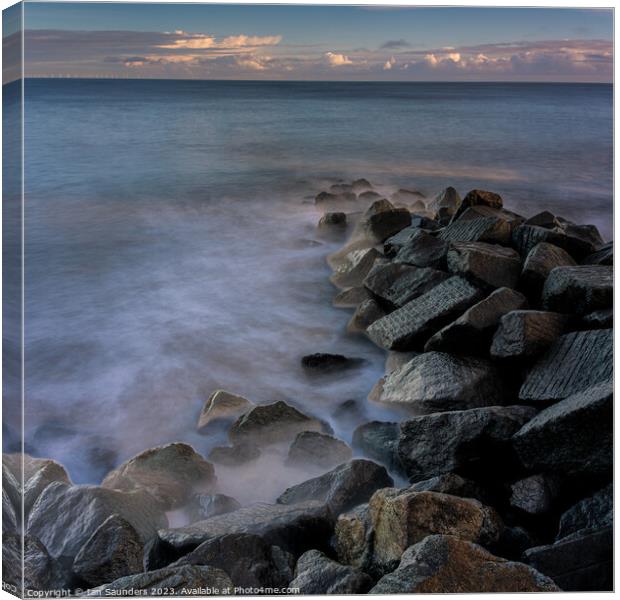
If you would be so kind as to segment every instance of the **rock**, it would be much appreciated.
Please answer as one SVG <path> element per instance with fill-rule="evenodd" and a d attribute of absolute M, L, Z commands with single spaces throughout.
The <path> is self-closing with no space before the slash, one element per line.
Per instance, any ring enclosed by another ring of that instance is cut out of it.
<path fill-rule="evenodd" d="M 458 218 L 458 220 L 463 221 L 490 217 L 497 218 L 504 221 L 509 225 L 511 230 L 514 229 L 525 221 L 525 218 L 511 211 L 509 211 L 503 208 L 495 208 L 483 205 L 477 205 L 465 209 Z"/>
<path fill-rule="evenodd" d="M 613 328 L 613 309 L 604 309 L 606 310 L 595 311 L 584 316 L 581 320 L 584 329 L 609 329 Z"/>
<path fill-rule="evenodd" d="M 368 290 L 362 286 L 358 287 L 354 287 L 343 291 L 336 295 L 333 300 L 333 305 L 337 307 L 348 308 L 355 308 L 365 300 L 372 298 L 372 297 Z"/>
<path fill-rule="evenodd" d="M 348 461 L 352 456 L 352 452 L 346 443 L 332 436 L 314 431 L 308 431 L 298 434 L 289 449 L 287 463 L 291 465 L 311 465 L 327 469 Z"/>
<path fill-rule="evenodd" d="M 17 531 L 19 524 L 19 519 L 15 508 L 9 496 L 3 487 L 2 494 L 2 533 L 13 533 Z"/>
<path fill-rule="evenodd" d="M 385 315 L 385 312 L 379 304 L 373 299 L 368 299 L 361 303 L 356 309 L 347 325 L 347 331 L 350 333 L 364 333 L 368 327 L 377 320 Z"/>
<path fill-rule="evenodd" d="M 403 306 L 411 300 L 424 294 L 449 277 L 445 272 L 430 268 L 422 268 L 396 263 L 389 263 L 385 264 L 376 264 L 364 280 L 364 285 L 389 311 Z"/>
<path fill-rule="evenodd" d="M 352 192 L 336 193 L 336 194 L 323 191 L 318 194 L 315 198 L 315 205 L 324 207 L 333 208 L 341 207 L 343 205 L 354 203 L 357 199 L 356 194 Z"/>
<path fill-rule="evenodd" d="M 428 233 L 421 229 L 417 229 L 415 235 L 411 234 L 407 243 L 403 244 L 396 254 L 394 260 L 396 262 L 410 265 L 418 267 L 443 268 L 445 264 L 449 246 L 447 243 Z M 395 247 L 393 243 L 390 248 Z"/>
<path fill-rule="evenodd" d="M 349 193 L 353 192 L 353 186 L 350 184 L 340 183 L 332 184 L 329 189 L 329 192 L 335 194 Z"/>
<path fill-rule="evenodd" d="M 552 503 L 557 493 L 555 486 L 548 478 L 541 474 L 536 474 L 515 482 L 511 486 L 511 490 L 510 505 L 514 508 L 522 511 L 530 515 L 540 515 L 549 511 L 552 507 Z"/>
<path fill-rule="evenodd" d="M 314 354 L 303 356 L 301 360 L 301 366 L 308 371 L 325 373 L 342 370 L 348 368 L 356 364 L 356 361 L 339 354 L 319 353 L 314 353 Z"/>
<path fill-rule="evenodd" d="M 320 476 L 291 487 L 278 497 L 277 502 L 281 504 L 296 504 L 310 500 L 317 500 L 326 504 L 334 514 L 339 514 L 365 501 L 379 488 L 393 485 L 393 481 L 384 467 L 366 459 L 353 459 Z"/>
<path fill-rule="evenodd" d="M 198 430 L 203 429 L 212 422 L 219 419 L 231 419 L 236 418 L 253 407 L 253 403 L 242 397 L 227 392 L 223 390 L 216 390 L 210 395 L 203 408 L 199 417 L 198 424 Z"/>
<path fill-rule="evenodd" d="M 201 590 L 205 590 L 202 595 L 208 595 L 232 594 L 233 586 L 232 582 L 228 576 L 223 570 L 212 567 L 198 566 L 182 566 L 180 567 L 167 567 L 156 570 L 120 578 L 110 583 L 89 590 L 87 597 L 100 597 L 155 596 L 162 595 L 161 590 L 165 590 L 165 595 L 176 596 L 189 596 L 197 594 Z"/>
<path fill-rule="evenodd" d="M 372 532 L 368 503 L 357 506 L 349 512 L 339 515 L 334 530 L 334 544 L 338 560 L 342 563 L 358 567 L 367 570 L 371 568 Z"/>
<path fill-rule="evenodd" d="M 334 228 L 341 229 L 346 228 L 347 223 L 346 214 L 343 212 L 326 212 L 323 216 L 319 221 L 318 226 L 321 229 L 327 229 Z"/>
<path fill-rule="evenodd" d="M 390 199 L 392 202 L 411 203 L 415 203 L 419 201 L 423 198 L 426 198 L 424 194 L 416 190 L 409 190 L 401 188 L 397 192 L 393 193 Z"/>
<path fill-rule="evenodd" d="M 501 317 L 508 312 L 521 309 L 527 307 L 527 300 L 522 294 L 509 288 L 502 287 L 494 291 L 488 296 L 471 307 L 457 319 L 439 331 L 428 340 L 424 348 L 426 352 L 433 351 L 440 351 L 471 355 L 486 354 L 489 348 L 493 331 L 499 323 Z"/>
<path fill-rule="evenodd" d="M 557 401 L 611 378 L 613 371 L 613 356 L 612 329 L 600 330 L 582 331 L 565 334 L 558 339 L 532 368 L 527 375 L 519 393 L 519 399 L 526 401 Z"/>
<path fill-rule="evenodd" d="M 401 432 L 398 444 L 398 454 L 408 476 L 413 483 L 446 473 L 455 472 L 462 475 L 481 474 L 491 478 L 506 473 L 511 463 L 511 438 L 519 429 L 534 417 L 536 410 L 526 406 L 508 406 L 504 407 L 489 407 L 419 416 L 401 423 Z"/>
<path fill-rule="evenodd" d="M 401 367 L 420 354 L 419 352 L 404 352 L 388 351 L 385 364 L 385 373 L 388 374 L 397 369 Z"/>
<path fill-rule="evenodd" d="M 433 333 L 455 318 L 481 298 L 481 291 L 460 277 L 455 276 L 448 279 L 421 296 L 411 301 L 401 308 L 378 320 L 369 327 L 367 332 L 371 339 L 381 347 L 392 350 L 411 350 L 422 345 Z"/>
<path fill-rule="evenodd" d="M 429 206 L 430 209 L 437 213 L 438 219 L 443 222 L 448 221 L 452 218 L 461 205 L 461 199 L 457 191 L 452 187 L 447 187 L 435 197 Z"/>
<path fill-rule="evenodd" d="M 614 245 L 612 241 L 605 244 L 595 252 L 585 257 L 581 262 L 581 264 L 598 265 L 602 265 L 613 266 L 613 251 Z"/>
<path fill-rule="evenodd" d="M 323 431 L 323 424 L 316 419 L 308 416 L 281 400 L 272 404 L 257 406 L 241 417 L 235 422 L 229 431 L 229 438 L 235 444 L 242 442 L 253 441 L 261 446 L 289 441 L 302 431 Z"/>
<path fill-rule="evenodd" d="M 435 477 L 415 483 L 408 488 L 410 492 L 420 492 L 425 491 L 442 493 L 465 498 L 472 498 L 484 503 L 487 495 L 478 484 L 471 480 L 462 477 L 454 473 L 446 473 Z"/>
<path fill-rule="evenodd" d="M 379 394 L 373 396 L 381 402 L 400 404 L 422 412 L 434 412 L 450 410 L 460 410 L 500 404 L 504 398 L 505 392 L 503 383 L 498 372 L 492 364 L 483 359 L 468 357 L 461 357 L 439 352 L 427 352 L 417 356 L 400 368 L 385 377 Z"/>
<path fill-rule="evenodd" d="M 414 227 L 419 228 L 430 231 L 434 231 L 440 228 L 440 225 L 438 221 L 425 215 L 412 213 L 411 225 Z"/>
<path fill-rule="evenodd" d="M 493 288 L 505 287 L 512 288 L 516 287 L 521 270 L 521 263 L 518 253 L 512 249 L 481 242 L 456 242 L 451 245 L 447 255 L 448 270 L 453 274 L 462 275 L 476 284 Z"/>
<path fill-rule="evenodd" d="M 481 217 L 470 219 L 463 215 L 457 221 L 453 219 L 451 223 L 440 231 L 438 235 L 439 239 L 449 242 L 484 242 L 504 245 L 507 246 L 510 244 L 512 232 L 512 226 L 510 222 L 497 216 Z"/>
<path fill-rule="evenodd" d="M 467 194 L 462 201 L 456 213 L 454 218 L 458 219 L 468 208 L 478 206 L 484 206 L 497 209 L 503 208 L 503 201 L 500 195 L 492 192 L 478 189 L 474 189 L 467 193 Z"/>
<path fill-rule="evenodd" d="M 554 215 L 548 211 L 543 211 L 538 213 L 529 219 L 525 220 L 525 224 L 529 225 L 533 225 L 547 228 L 551 228 L 555 227 L 557 223 Z"/>
<path fill-rule="evenodd" d="M 510 312 L 502 317 L 498 328 L 493 338 L 490 353 L 493 358 L 502 359 L 527 359 L 535 357 L 545 351 L 562 333 L 568 321 L 567 316 L 559 313 L 530 310 L 517 310 Z"/>
<path fill-rule="evenodd" d="M 343 264 L 338 267 L 330 278 L 331 282 L 338 287 L 344 288 L 360 286 L 377 260 L 383 256 L 374 248 L 368 248 L 353 251 L 347 254 L 347 259 Z"/>
<path fill-rule="evenodd" d="M 151 495 L 141 490 L 130 492 L 124 492 L 96 486 L 72 486 L 59 482 L 54 482 L 46 487 L 32 508 L 27 525 L 27 533 L 36 537 L 43 543 L 52 557 L 59 559 L 72 561 L 84 544 L 111 515 L 116 514 L 125 520 L 135 529 L 143 543 L 156 536 L 157 529 L 167 525 L 167 520 L 161 509 L 161 505 L 154 500 Z"/>
<path fill-rule="evenodd" d="M 483 544 L 494 543 L 499 538 L 503 525 L 500 517 L 494 510 L 473 499 L 453 496 L 436 492 L 417 492 L 387 488 L 378 491 L 373 495 L 369 503 L 369 512 L 374 534 L 374 561 L 389 569 L 397 564 L 403 553 L 408 547 L 421 541 L 428 536 L 438 534 L 455 535 L 462 539 Z"/>
<path fill-rule="evenodd" d="M 577 225 L 560 217 L 556 217 L 557 225 L 556 230 L 565 233 L 567 236 L 576 238 L 581 240 L 585 243 L 590 244 L 594 249 L 598 250 L 604 245 L 604 241 L 601 236 L 596 226 L 589 224 L 581 225 Z"/>
<path fill-rule="evenodd" d="M 273 587 L 286 587 L 293 576 L 294 558 L 276 546 L 269 545 L 259 535 L 244 533 L 232 533 L 218 536 L 205 541 L 190 553 L 184 556 L 169 567 L 174 568 L 188 565 L 214 567 L 223 571 L 230 577 L 234 587 L 252 588 Z"/>
<path fill-rule="evenodd" d="M 419 236 L 420 228 L 412 225 L 403 229 L 399 232 L 385 241 L 383 247 L 385 257 L 394 258 L 401 249 Z"/>
<path fill-rule="evenodd" d="M 391 471 L 398 471 L 401 469 L 396 450 L 399 434 L 399 427 L 397 423 L 373 421 L 358 426 L 353 433 L 352 443 L 354 448 L 358 449 L 366 456 L 384 465 Z"/>
<path fill-rule="evenodd" d="M 64 467 L 55 461 L 48 459 L 34 458 L 26 454 L 3 454 L 2 458 L 3 470 L 3 482 L 5 468 L 12 474 L 14 484 L 6 488 L 12 500 L 14 508 L 18 514 L 18 523 L 21 519 L 21 506 L 23 493 L 24 514 L 27 519 L 31 509 L 38 497 L 49 484 L 54 482 L 71 483 L 68 475 Z M 21 490 L 20 483 L 23 475 L 24 488 Z M 23 474 L 22 471 L 22 455 L 23 457 Z"/>
<path fill-rule="evenodd" d="M 364 192 L 368 194 L 368 191 L 373 189 L 372 185 L 367 179 L 363 178 L 359 178 L 352 182 L 352 190 L 356 193 Z"/>
<path fill-rule="evenodd" d="M 583 315 L 595 311 L 613 307 L 613 266 L 583 265 L 585 266 L 557 267 L 551 271 L 544 285 L 542 296 L 543 307 L 548 310 Z"/>
<path fill-rule="evenodd" d="M 80 549 L 73 562 L 73 571 L 90 586 L 94 587 L 117 579 L 124 576 L 136 574 L 142 572 L 142 562 L 144 546 L 142 541 L 133 526 L 117 514 L 113 514 L 104 521 L 93 533 Z"/>
<path fill-rule="evenodd" d="M 334 518 L 328 507 L 321 502 L 312 501 L 291 505 L 275 504 L 257 504 L 242 508 L 234 512 L 216 516 L 183 528 L 163 529 L 158 532 L 161 540 L 179 552 L 185 553 L 194 549 L 207 540 L 227 534 L 242 533 L 250 533 L 260 536 L 268 545 L 277 546 L 296 556 L 312 548 L 327 549 L 329 539 L 333 531 Z"/>
<path fill-rule="evenodd" d="M 382 577 L 371 590 L 371 594 L 440 593 L 478 593 L 543 592 L 560 591 L 553 581 L 527 565 L 510 561 L 493 555 L 478 545 L 451 535 L 432 535 L 407 549 L 401 559 L 398 569 Z"/>
<path fill-rule="evenodd" d="M 571 476 L 585 478 L 611 474 L 613 452 L 612 447 L 613 397 L 612 380 L 575 393 L 560 402 L 545 409 L 524 425 L 514 436 L 513 441 L 515 449 L 523 465 L 533 471 L 546 471 Z"/>
<path fill-rule="evenodd" d="M 524 561 L 553 580 L 563 591 L 613 591 L 613 528 L 609 527 L 583 536 L 572 536 L 550 545 L 531 548 L 524 553 Z"/>
<path fill-rule="evenodd" d="M 536 299 L 540 298 L 545 281 L 553 269 L 560 266 L 573 266 L 576 264 L 572 257 L 563 249 L 546 242 L 541 242 L 533 247 L 528 253 L 524 263 L 520 278 L 520 288 L 526 291 L 531 298 Z"/>
<path fill-rule="evenodd" d="M 225 446 L 215 447 L 211 450 L 208 456 L 209 460 L 217 464 L 221 464 L 227 466 L 237 466 L 256 459 L 260 456 L 261 452 L 257 446 L 248 442 L 241 442 L 229 447 Z"/>
<path fill-rule="evenodd" d="M 533 225 L 522 224 L 514 229 L 512 233 L 512 242 L 514 247 L 518 250 L 522 257 L 526 257 L 533 248 L 543 241 L 563 249 L 577 261 L 592 253 L 597 249 L 592 243 L 585 241 L 578 236 L 569 234 L 558 228 L 549 229 Z"/>
<path fill-rule="evenodd" d="M 376 201 L 369 207 L 360 220 L 356 227 L 356 232 L 378 242 L 383 242 L 388 238 L 394 235 L 411 224 L 411 215 L 406 208 L 396 208 L 388 200 L 382 199 Z"/>
<path fill-rule="evenodd" d="M 189 516 L 191 523 L 203 520 L 217 515 L 229 513 L 241 508 L 241 504 L 233 497 L 220 493 L 211 495 L 201 494 L 195 494 L 185 509 Z"/>
<path fill-rule="evenodd" d="M 109 473 L 102 482 L 102 487 L 124 491 L 145 490 L 167 509 L 177 508 L 186 503 L 195 491 L 207 491 L 215 482 L 213 465 L 207 461 L 190 446 L 183 443 L 174 443 L 147 450 L 130 459 Z"/>
<path fill-rule="evenodd" d="M 358 199 L 365 202 L 372 202 L 376 200 L 378 200 L 382 198 L 381 194 L 378 193 L 374 191 L 368 190 L 370 191 L 365 191 L 361 193 L 358 195 Z"/>
<path fill-rule="evenodd" d="M 559 530 L 556 540 L 559 540 L 575 534 L 584 535 L 593 531 L 602 529 L 608 527 L 613 527 L 613 485 L 609 484 L 592 496 L 581 500 L 563 513 L 560 519 Z"/>
<path fill-rule="evenodd" d="M 290 588 L 299 589 L 300 594 L 364 594 L 372 587 L 373 583 L 372 579 L 360 570 L 350 566 L 344 566 L 332 560 L 318 550 L 310 550 L 302 555 L 299 559 L 295 571 L 295 579 L 288 584 Z"/>

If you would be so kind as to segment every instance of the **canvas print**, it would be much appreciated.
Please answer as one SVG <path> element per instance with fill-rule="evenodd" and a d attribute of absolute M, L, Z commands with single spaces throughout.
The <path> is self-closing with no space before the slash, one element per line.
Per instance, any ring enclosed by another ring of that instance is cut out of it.
<path fill-rule="evenodd" d="M 61 2 L 24 1 L 3 10 L 3 590 L 18 597 L 120 597 L 612 591 L 613 587 L 613 12 L 611 8 L 459 7 Z"/>

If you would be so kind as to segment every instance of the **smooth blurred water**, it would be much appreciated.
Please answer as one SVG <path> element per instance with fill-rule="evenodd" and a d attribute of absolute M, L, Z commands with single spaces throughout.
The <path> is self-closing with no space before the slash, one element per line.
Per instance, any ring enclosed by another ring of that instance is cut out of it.
<path fill-rule="evenodd" d="M 368 83 L 281 83 L 108 80 L 29 80 L 26 84 L 26 444 L 34 454 L 56 458 L 67 465 L 75 482 L 98 481 L 111 466 L 148 447 L 182 439 L 203 453 L 222 440 L 223 433 L 202 436 L 195 432 L 196 417 L 209 393 L 219 386 L 261 403 L 284 399 L 331 422 L 338 435 L 348 440 L 355 422 L 331 417 L 343 400 L 359 399 L 366 417 L 389 419 L 392 414 L 364 402 L 369 389 L 383 373 L 384 355 L 369 343 L 344 334 L 348 313 L 330 306 L 334 291 L 324 257 L 338 246 L 335 242 L 312 243 L 319 214 L 308 199 L 335 180 L 366 177 L 386 191 L 402 186 L 433 194 L 452 184 L 463 194 L 476 186 L 501 193 L 508 207 L 529 215 L 545 208 L 578 222 L 595 223 L 607 239 L 612 235 L 612 86 L 603 85 Z M 301 355 L 322 350 L 366 358 L 365 367 L 328 379 L 309 379 L 298 366 Z M 268 499 L 283 482 L 266 478 L 250 495 Z"/>

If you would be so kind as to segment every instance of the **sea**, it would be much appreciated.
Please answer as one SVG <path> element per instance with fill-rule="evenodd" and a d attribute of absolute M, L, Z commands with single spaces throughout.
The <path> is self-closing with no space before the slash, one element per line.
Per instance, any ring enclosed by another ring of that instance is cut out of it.
<path fill-rule="evenodd" d="M 402 419 L 395 411 L 367 401 L 367 394 L 385 371 L 385 355 L 365 338 L 346 333 L 350 311 L 331 305 L 337 290 L 330 282 L 326 257 L 345 242 L 316 234 L 321 213 L 312 198 L 334 183 L 365 177 L 386 197 L 400 188 L 420 191 L 430 199 L 448 185 L 463 195 L 475 187 L 500 193 L 506 207 L 528 217 L 544 209 L 578 223 L 594 223 L 607 241 L 613 236 L 613 94 L 612 85 L 521 83 L 414 83 L 31 79 L 24 84 L 24 231 L 25 447 L 32 455 L 53 458 L 65 465 L 75 483 L 99 483 L 109 470 L 144 449 L 176 441 L 187 442 L 204 455 L 227 439 L 224 427 L 198 434 L 195 423 L 209 393 L 220 387 L 261 404 L 283 400 L 327 422 L 337 436 L 350 443 L 353 429 L 362 421 Z M 220 469 L 218 489 L 245 502 L 272 501 L 284 488 L 308 476 L 271 457 L 242 471 Z M 317 352 L 337 353 L 364 359 L 359 367 L 326 377 L 309 376 L 300 366 L 301 356 Z M 17 127 L 16 83 L 5 87 L 5 127 Z M 5 426 L 5 450 L 16 450 L 18 421 Z"/>

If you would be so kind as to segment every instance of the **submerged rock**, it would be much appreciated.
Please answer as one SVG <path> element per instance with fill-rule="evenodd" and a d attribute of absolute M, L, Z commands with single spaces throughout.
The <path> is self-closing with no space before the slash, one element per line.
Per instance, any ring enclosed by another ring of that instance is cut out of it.
<path fill-rule="evenodd" d="M 207 400 L 200 414 L 197 426 L 199 430 L 206 428 L 212 422 L 219 419 L 231 419 L 236 418 L 254 406 L 251 402 L 241 396 L 235 395 L 220 389 L 213 392 Z"/>
<path fill-rule="evenodd" d="M 373 341 L 384 348 L 392 350 L 410 350 L 420 346 L 436 331 L 452 320 L 480 299 L 482 294 L 477 288 L 458 276 L 454 276 L 439 284 L 423 295 L 411 301 L 401 308 L 378 320 L 368 328 L 367 333 Z"/>
<path fill-rule="evenodd" d="M 301 364 L 304 369 L 317 372 L 331 372 L 348 368 L 357 362 L 340 354 L 318 353 L 314 353 L 314 354 L 303 356 L 301 360 Z"/>
<path fill-rule="evenodd" d="M 393 480 L 387 473 L 385 468 L 365 459 L 354 459 L 337 467 L 325 474 L 289 488 L 276 500 L 280 504 L 295 504 L 311 500 L 317 500 L 326 504 L 336 515 L 365 501 L 379 488 L 393 485 Z"/>
<path fill-rule="evenodd" d="M 183 443 L 174 443 L 146 450 L 127 461 L 108 474 L 102 482 L 102 487 L 124 491 L 145 490 L 167 509 L 178 508 L 187 502 L 194 491 L 207 489 L 213 485 L 215 481 L 213 465 L 207 461 L 190 446 Z"/>
<path fill-rule="evenodd" d="M 340 564 L 329 558 L 323 553 L 317 550 L 310 550 L 302 555 L 299 559 L 295 571 L 295 578 L 290 582 L 289 587 L 299 589 L 300 594 L 364 594 L 372 587 L 373 581 L 369 576 L 360 570 L 353 567 Z"/>
<path fill-rule="evenodd" d="M 318 226 L 321 229 L 342 229 L 346 228 L 347 223 L 346 214 L 343 212 L 328 212 L 323 215 L 319 221 Z"/>
<path fill-rule="evenodd" d="M 288 452 L 287 463 L 293 465 L 311 465 L 323 468 L 330 468 L 350 460 L 352 456 L 352 452 L 346 443 L 332 436 L 314 431 L 305 431 L 297 435 L 297 436 L 291 445 Z"/>
<path fill-rule="evenodd" d="M 494 366 L 486 360 L 468 357 L 460 357 L 438 352 L 426 352 L 417 356 L 400 368 L 386 376 L 380 386 L 381 392 L 372 396 L 381 402 L 401 404 L 423 412 L 432 412 L 463 409 L 497 405 L 503 401 L 505 393 L 503 382 Z"/>
<path fill-rule="evenodd" d="M 544 592 L 560 591 L 553 581 L 529 566 L 518 562 L 511 562 L 493 555 L 478 545 L 451 535 L 432 535 L 407 549 L 401 558 L 398 568 L 393 572 L 383 577 L 371 590 L 371 594 L 442 593 L 479 593 Z"/>

